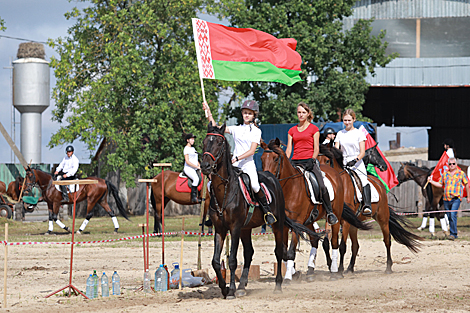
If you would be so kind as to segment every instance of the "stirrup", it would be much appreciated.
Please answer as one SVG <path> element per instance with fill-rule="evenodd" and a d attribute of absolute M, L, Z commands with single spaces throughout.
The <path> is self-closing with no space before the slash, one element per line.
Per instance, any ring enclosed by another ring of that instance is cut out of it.
<path fill-rule="evenodd" d="M 265 213 L 264 218 L 265 224 L 270 225 L 271 225 L 277 222 L 277 220 L 275 216 L 274 217 L 273 213 L 268 211 L 269 212 Z M 269 222 L 268 221 L 270 218 L 271 217 L 273 221 Z"/>
<path fill-rule="evenodd" d="M 367 206 L 363 207 L 362 212 L 362 213 L 364 216 L 368 216 L 372 214 L 372 211 L 370 207 L 365 207 Z"/>
<path fill-rule="evenodd" d="M 328 213 L 327 216 L 328 225 L 329 223 L 331 226 L 337 224 L 338 222 L 338 220 L 334 213 Z"/>
<path fill-rule="evenodd" d="M 63 198 L 61 201 L 61 203 L 65 204 L 66 203 L 70 201 L 69 199 Z"/>

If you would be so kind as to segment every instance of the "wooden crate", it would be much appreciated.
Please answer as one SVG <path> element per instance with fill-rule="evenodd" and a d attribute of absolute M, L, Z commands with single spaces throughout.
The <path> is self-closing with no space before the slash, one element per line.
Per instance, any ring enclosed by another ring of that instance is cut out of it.
<path fill-rule="evenodd" d="M 248 276 L 248 280 L 255 280 L 255 281 L 260 279 L 260 265 L 253 265 L 253 263 L 250 267 L 249 275 Z M 239 265 L 235 272 L 235 281 L 238 282 L 239 282 L 243 268 L 244 267 Z M 229 282 L 230 280 L 230 271 L 228 268 L 226 271 L 226 281 Z"/>

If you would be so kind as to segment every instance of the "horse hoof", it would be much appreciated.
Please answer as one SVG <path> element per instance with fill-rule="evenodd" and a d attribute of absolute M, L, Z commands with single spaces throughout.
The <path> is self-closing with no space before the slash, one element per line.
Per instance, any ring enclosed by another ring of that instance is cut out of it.
<path fill-rule="evenodd" d="M 240 289 L 236 291 L 235 294 L 235 295 L 237 298 L 246 296 L 246 291 L 242 289 Z"/>
<path fill-rule="evenodd" d="M 80 235 L 81 234 L 80 230 L 77 230 L 76 234 Z"/>
<path fill-rule="evenodd" d="M 47 231 L 44 235 L 50 235 L 52 232 L 51 231 Z"/>
<path fill-rule="evenodd" d="M 226 299 L 229 300 L 233 300 L 237 298 L 233 295 L 229 295 L 231 296 L 227 296 Z"/>
<path fill-rule="evenodd" d="M 388 269 L 384 272 L 387 274 L 391 274 L 394 272 L 390 269 Z"/>
<path fill-rule="evenodd" d="M 279 288 L 279 289 L 276 288 L 273 293 L 276 294 L 282 294 L 282 289 Z"/>
<path fill-rule="evenodd" d="M 311 276 L 307 276 L 306 279 L 307 282 L 314 282 L 315 280 L 314 276 L 312 274 Z"/>
<path fill-rule="evenodd" d="M 344 278 L 341 276 L 343 275 L 338 272 L 334 272 L 336 273 L 331 273 L 330 278 L 331 281 L 335 281 L 341 278 Z"/>
<path fill-rule="evenodd" d="M 116 231 L 114 231 L 114 235 L 117 235 L 119 233 Z"/>
<path fill-rule="evenodd" d="M 295 281 L 300 281 L 302 276 L 301 272 L 300 271 L 296 271 L 292 276 L 292 280 Z"/>
<path fill-rule="evenodd" d="M 291 285 L 292 280 L 290 279 L 284 279 L 283 283 L 286 287 L 287 286 Z"/>

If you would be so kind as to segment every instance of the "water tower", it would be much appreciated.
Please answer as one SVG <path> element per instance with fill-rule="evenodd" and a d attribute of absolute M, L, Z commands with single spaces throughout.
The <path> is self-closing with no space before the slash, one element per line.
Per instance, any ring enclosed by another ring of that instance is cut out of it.
<path fill-rule="evenodd" d="M 42 112 L 47 109 L 50 103 L 50 76 L 49 63 L 45 59 L 45 54 L 43 44 L 30 42 L 20 44 L 17 55 L 18 59 L 13 62 L 13 104 L 17 110 L 21 113 L 21 152 L 28 163 L 31 159 L 34 164 L 41 163 L 42 121 Z"/>

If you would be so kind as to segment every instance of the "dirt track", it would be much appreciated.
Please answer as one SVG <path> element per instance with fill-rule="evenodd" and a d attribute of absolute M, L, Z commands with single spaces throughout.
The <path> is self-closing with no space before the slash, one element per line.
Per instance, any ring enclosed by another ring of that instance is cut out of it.
<path fill-rule="evenodd" d="M 246 297 L 233 300 L 223 300 L 217 285 L 175 290 L 161 294 L 147 294 L 133 291 L 142 284 L 142 248 L 138 242 L 97 245 L 82 245 L 75 247 L 73 284 L 81 290 L 85 289 L 86 276 L 95 269 L 99 272 L 105 271 L 109 275 L 116 269 L 121 276 L 123 295 L 88 301 L 78 297 L 53 296 L 44 300 L 45 295 L 68 284 L 70 257 L 70 247 L 54 245 L 48 246 L 10 246 L 8 268 L 8 312 L 113 312 L 246 312 L 274 312 L 339 311 L 362 312 L 367 309 L 376 312 L 466 312 L 470 310 L 470 283 L 469 256 L 470 242 L 437 240 L 423 242 L 422 251 L 415 256 L 404 247 L 393 241 L 392 250 L 394 274 L 385 275 L 385 249 L 381 239 L 361 239 L 355 274 L 349 275 L 338 281 L 330 281 L 325 262 L 324 253 L 320 250 L 317 260 L 317 280 L 313 283 L 302 282 L 283 287 L 283 295 L 274 295 L 273 264 L 275 260 L 273 240 L 266 236 L 254 241 L 255 254 L 253 263 L 261 266 L 261 281 L 248 283 Z M 195 268 L 197 259 L 197 242 L 185 241 L 183 268 Z M 168 264 L 179 260 L 180 242 L 166 242 L 165 255 Z M 296 262 L 296 268 L 305 272 L 310 248 L 303 241 Z M 160 242 L 156 238 L 151 247 L 150 270 L 154 272 L 161 257 Z M 213 247 L 212 242 L 203 242 L 203 268 L 209 268 Z M 38 236 L 38 241 L 46 241 L 48 237 Z M 238 263 L 243 262 L 240 249 Z M 3 284 L 1 284 L 1 298 L 3 301 Z M 87 240 L 85 235 L 77 240 Z M 3 269 L 3 249 L 1 249 L 2 263 Z"/>

